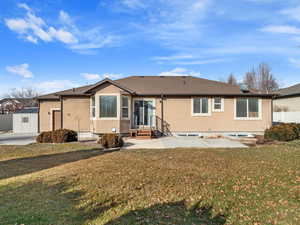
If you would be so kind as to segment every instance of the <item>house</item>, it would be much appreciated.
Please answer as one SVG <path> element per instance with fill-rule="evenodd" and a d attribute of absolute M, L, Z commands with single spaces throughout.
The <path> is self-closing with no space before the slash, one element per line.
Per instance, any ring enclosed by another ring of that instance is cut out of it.
<path fill-rule="evenodd" d="M 213 133 L 246 132 L 261 133 L 272 125 L 272 99 L 273 95 L 220 82 L 189 76 L 180 77 L 164 76 L 133 76 L 116 80 L 105 79 L 97 83 L 41 96 L 39 98 L 39 131 L 47 131 L 59 128 L 67 128 L 77 131 L 82 135 L 109 133 L 113 132 L 125 134 L 129 133 L 131 129 L 143 129 L 150 128 L 164 134 Z"/>
<path fill-rule="evenodd" d="M 295 123 L 300 123 L 300 84 L 296 84 L 296 85 L 281 89 L 277 92 L 277 96 L 274 100 L 274 112 L 273 114 L 274 122 Z"/>
<path fill-rule="evenodd" d="M 37 107 L 37 103 L 35 99 L 33 98 L 5 98 L 0 100 L 0 114 L 4 114 L 13 113 L 17 111 L 18 110 L 23 109 L 29 107 Z"/>
<path fill-rule="evenodd" d="M 298 84 L 285 88 L 281 89 L 276 93 L 278 94 L 276 98 L 274 100 L 274 111 L 296 112 L 300 112 L 300 84 Z"/>

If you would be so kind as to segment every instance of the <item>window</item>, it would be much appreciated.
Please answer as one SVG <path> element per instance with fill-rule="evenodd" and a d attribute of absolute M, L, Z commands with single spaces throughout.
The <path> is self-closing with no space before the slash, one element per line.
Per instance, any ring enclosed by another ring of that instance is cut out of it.
<path fill-rule="evenodd" d="M 122 96 L 122 118 L 129 118 L 129 100 L 128 96 Z"/>
<path fill-rule="evenodd" d="M 209 113 L 209 102 L 208 98 L 193 98 L 193 115 L 209 115 L 210 111 Z"/>
<path fill-rule="evenodd" d="M 236 118 L 239 118 L 244 119 L 242 118 L 249 119 L 258 119 L 260 115 L 260 112 L 259 99 L 255 98 L 240 98 L 236 100 Z"/>
<path fill-rule="evenodd" d="M 213 111 L 216 112 L 223 112 L 224 110 L 224 99 L 220 98 L 221 97 L 216 97 L 215 99 L 214 97 L 213 104 Z"/>
<path fill-rule="evenodd" d="M 117 116 L 117 96 L 100 96 L 99 101 L 100 99 L 100 117 L 103 118 L 116 118 Z"/>
<path fill-rule="evenodd" d="M 94 95 L 91 99 L 91 114 L 92 118 L 95 118 L 96 116 L 96 110 L 95 101 L 95 97 Z"/>
<path fill-rule="evenodd" d="M 27 117 L 22 117 L 22 123 L 28 123 L 29 122 L 29 118 Z"/>

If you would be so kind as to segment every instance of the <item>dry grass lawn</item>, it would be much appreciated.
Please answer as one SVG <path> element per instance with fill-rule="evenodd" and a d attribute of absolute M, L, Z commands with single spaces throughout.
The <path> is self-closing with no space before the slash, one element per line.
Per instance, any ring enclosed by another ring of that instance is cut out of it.
<path fill-rule="evenodd" d="M 287 143 L 289 144 L 246 149 L 183 149 L 161 150 L 133 150 L 105 153 L 98 150 L 96 145 L 76 144 L 35 144 L 27 146 L 0 146 L 0 225 L 17 224 L 33 225 L 38 224 L 66 225 L 87 224 L 103 224 L 107 225 L 118 224 L 189 224 L 235 224 L 239 225 L 250 224 L 281 224 L 300 224 L 300 142 Z"/>

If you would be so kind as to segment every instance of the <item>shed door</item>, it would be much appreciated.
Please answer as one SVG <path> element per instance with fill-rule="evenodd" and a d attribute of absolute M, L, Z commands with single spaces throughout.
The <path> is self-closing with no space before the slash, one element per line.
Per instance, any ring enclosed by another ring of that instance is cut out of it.
<path fill-rule="evenodd" d="M 62 129 L 61 128 L 61 111 L 59 110 L 53 110 L 53 115 L 52 113 L 53 117 L 53 121 L 52 119 L 53 123 L 52 130 Z"/>

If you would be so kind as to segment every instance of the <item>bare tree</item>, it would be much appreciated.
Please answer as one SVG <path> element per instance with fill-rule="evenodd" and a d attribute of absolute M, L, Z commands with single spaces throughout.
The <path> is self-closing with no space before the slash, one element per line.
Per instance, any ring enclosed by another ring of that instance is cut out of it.
<path fill-rule="evenodd" d="M 237 79 L 236 79 L 234 74 L 232 73 L 231 73 L 228 78 L 227 81 L 228 84 L 237 85 Z"/>
<path fill-rule="evenodd" d="M 252 70 L 246 73 L 244 79 L 244 83 L 249 87 L 247 88 L 254 89 L 258 89 L 258 83 L 257 76 L 255 70 L 256 69 L 252 69 Z"/>
<path fill-rule="evenodd" d="M 286 106 L 279 106 L 275 105 L 273 109 L 274 112 L 289 112 L 289 108 Z"/>
<path fill-rule="evenodd" d="M 25 107 L 35 107 L 37 106 L 37 102 L 35 98 L 39 96 L 39 92 L 35 89 L 30 87 L 29 88 L 25 88 L 17 89 L 16 88 L 12 89 L 5 95 L 4 94 L 4 98 L 7 98 L 6 102 L 8 103 L 0 107 L 2 111 L 14 112 L 15 111 L 21 109 Z"/>
<path fill-rule="evenodd" d="M 258 72 L 259 82 L 260 84 L 259 89 L 268 92 L 273 91 L 278 89 L 279 86 L 274 76 L 271 72 L 271 69 L 268 64 L 262 63 L 261 63 L 258 68 Z"/>
<path fill-rule="evenodd" d="M 9 98 L 27 98 L 25 99 L 31 98 L 35 98 L 41 94 L 35 89 L 31 87 L 26 87 L 28 88 L 23 88 L 19 89 L 15 88 L 10 90 L 4 97 Z"/>
<path fill-rule="evenodd" d="M 271 74 L 271 69 L 269 65 L 265 63 L 261 63 L 256 69 L 254 68 L 250 71 L 246 73 L 244 79 L 244 83 L 250 88 L 268 92 L 277 90 L 279 86 L 276 79 L 272 73 Z"/>

